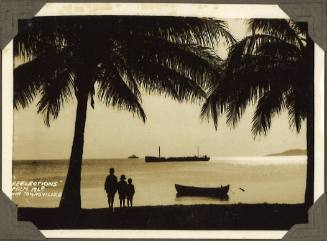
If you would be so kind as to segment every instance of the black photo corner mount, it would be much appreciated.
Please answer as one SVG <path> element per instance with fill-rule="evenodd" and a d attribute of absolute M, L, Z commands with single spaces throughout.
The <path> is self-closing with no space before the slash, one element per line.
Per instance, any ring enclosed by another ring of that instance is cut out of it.
<path fill-rule="evenodd" d="M 203 0 L 182 0 L 136 1 L 110 1 L 100 0 L 96 1 L 60 0 L 56 1 L 36 0 L 0 0 L 0 46 L 1 50 L 10 42 L 17 33 L 17 25 L 18 19 L 28 19 L 33 17 L 42 7 L 46 2 L 67 2 L 71 3 L 78 2 L 145 2 L 158 3 L 162 2 L 169 3 L 185 3 L 236 4 L 278 4 L 281 9 L 292 19 L 296 21 L 307 22 L 310 36 L 314 41 L 318 45 L 326 52 L 327 48 L 327 0 L 252 0 Z M 308 223 L 304 224 L 295 224 L 281 240 L 294 241 L 300 240 L 315 241 L 327 241 L 327 204 L 326 187 L 327 181 L 325 175 L 324 180 L 325 189 L 324 194 L 314 204 L 309 210 L 308 215 Z M 15 204 L 0 190 L 0 240 L 45 240 L 44 235 L 30 222 L 17 221 L 17 209 Z M 326 174 L 326 158 L 324 161 L 324 169 Z M 2 173 L 2 163 L 0 166 L 0 176 Z M 326 67 L 324 81 L 326 82 Z M 326 106 L 326 98 L 324 95 L 324 101 Z M 327 61 L 327 56 L 325 56 L 325 64 Z M 0 66 L 0 77 L 2 71 Z M 1 80 L 1 90 L 3 84 Z M 0 177 L 0 186 L 2 186 L 1 181 Z M 326 131 L 323 136 L 326 137 Z M 325 142 L 325 150 L 326 148 L 326 140 Z"/>

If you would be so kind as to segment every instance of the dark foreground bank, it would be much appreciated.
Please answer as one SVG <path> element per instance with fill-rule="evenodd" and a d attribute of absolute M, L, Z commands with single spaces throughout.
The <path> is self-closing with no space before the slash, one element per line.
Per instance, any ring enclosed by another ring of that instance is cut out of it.
<path fill-rule="evenodd" d="M 116 208 L 113 213 L 106 209 L 83 209 L 74 217 L 70 216 L 68 213 L 56 208 L 18 208 L 18 220 L 23 221 L 31 221 L 40 229 L 148 229 L 201 230 L 279 230 L 289 230 L 294 224 L 303 223 L 307 223 L 307 213 L 303 205 L 299 204 L 295 205 L 273 204 L 238 204 L 234 205 L 195 205 L 155 206 L 135 207 L 128 209 Z"/>

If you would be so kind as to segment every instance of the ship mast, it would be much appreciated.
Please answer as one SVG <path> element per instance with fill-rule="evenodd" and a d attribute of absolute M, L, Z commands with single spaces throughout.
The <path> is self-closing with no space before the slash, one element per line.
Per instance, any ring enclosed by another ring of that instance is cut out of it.
<path fill-rule="evenodd" d="M 199 153 L 199 146 L 197 146 L 197 156 L 199 157 L 200 156 Z"/>
<path fill-rule="evenodd" d="M 161 153 L 160 146 L 159 147 L 159 159 L 161 157 Z"/>

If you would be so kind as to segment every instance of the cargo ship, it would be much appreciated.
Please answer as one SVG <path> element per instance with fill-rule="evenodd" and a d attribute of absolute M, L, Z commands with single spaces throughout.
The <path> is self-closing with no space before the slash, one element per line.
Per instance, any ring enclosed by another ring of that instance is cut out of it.
<path fill-rule="evenodd" d="M 198 150 L 198 155 L 193 156 L 177 157 L 161 157 L 161 150 L 159 145 L 159 155 L 158 157 L 154 156 L 145 156 L 145 162 L 181 162 L 198 161 L 209 161 L 210 159 L 210 157 L 206 156 L 207 155 L 201 156 L 199 154 L 199 147 Z"/>

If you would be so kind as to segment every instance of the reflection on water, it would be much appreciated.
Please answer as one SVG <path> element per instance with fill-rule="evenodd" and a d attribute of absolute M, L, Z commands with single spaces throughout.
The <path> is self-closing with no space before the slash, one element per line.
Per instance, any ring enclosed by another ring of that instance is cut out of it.
<path fill-rule="evenodd" d="M 151 205 L 196 204 L 219 204 L 242 203 L 302 203 L 304 198 L 306 166 L 304 161 L 288 161 L 288 157 L 284 157 L 284 161 L 279 157 L 278 162 L 274 164 L 257 161 L 256 165 L 249 165 L 243 161 L 239 164 L 236 159 L 229 161 L 212 160 L 208 162 L 199 162 L 145 163 L 143 159 L 85 160 L 83 165 L 81 186 L 82 208 L 99 208 L 107 206 L 107 199 L 104 187 L 104 183 L 109 167 L 115 167 L 117 177 L 124 173 L 127 178 L 132 177 L 136 192 L 134 198 L 135 206 Z M 62 191 L 68 167 L 68 162 L 63 160 L 57 161 L 15 161 L 13 167 L 14 181 L 49 181 L 58 183 L 57 187 L 48 187 L 46 191 L 57 192 Z M 175 183 L 186 185 L 205 187 L 216 187 L 230 184 L 228 198 L 222 199 L 210 197 L 182 197 L 176 196 Z M 14 202 L 20 206 L 37 207 L 55 207 L 59 205 L 59 197 L 34 197 L 22 195 L 13 197 Z M 119 203 L 116 194 L 115 207 Z"/>
<path fill-rule="evenodd" d="M 176 199 L 179 199 L 175 201 L 183 201 L 183 199 L 185 200 L 189 199 L 193 199 L 194 202 L 197 203 L 196 198 L 203 198 L 208 199 L 214 201 L 218 201 L 216 200 L 223 201 L 228 201 L 229 199 L 229 195 L 219 196 L 220 197 L 216 196 L 209 196 L 203 197 L 195 195 L 189 195 L 185 196 L 187 195 L 181 195 L 183 194 L 176 193 Z"/>

